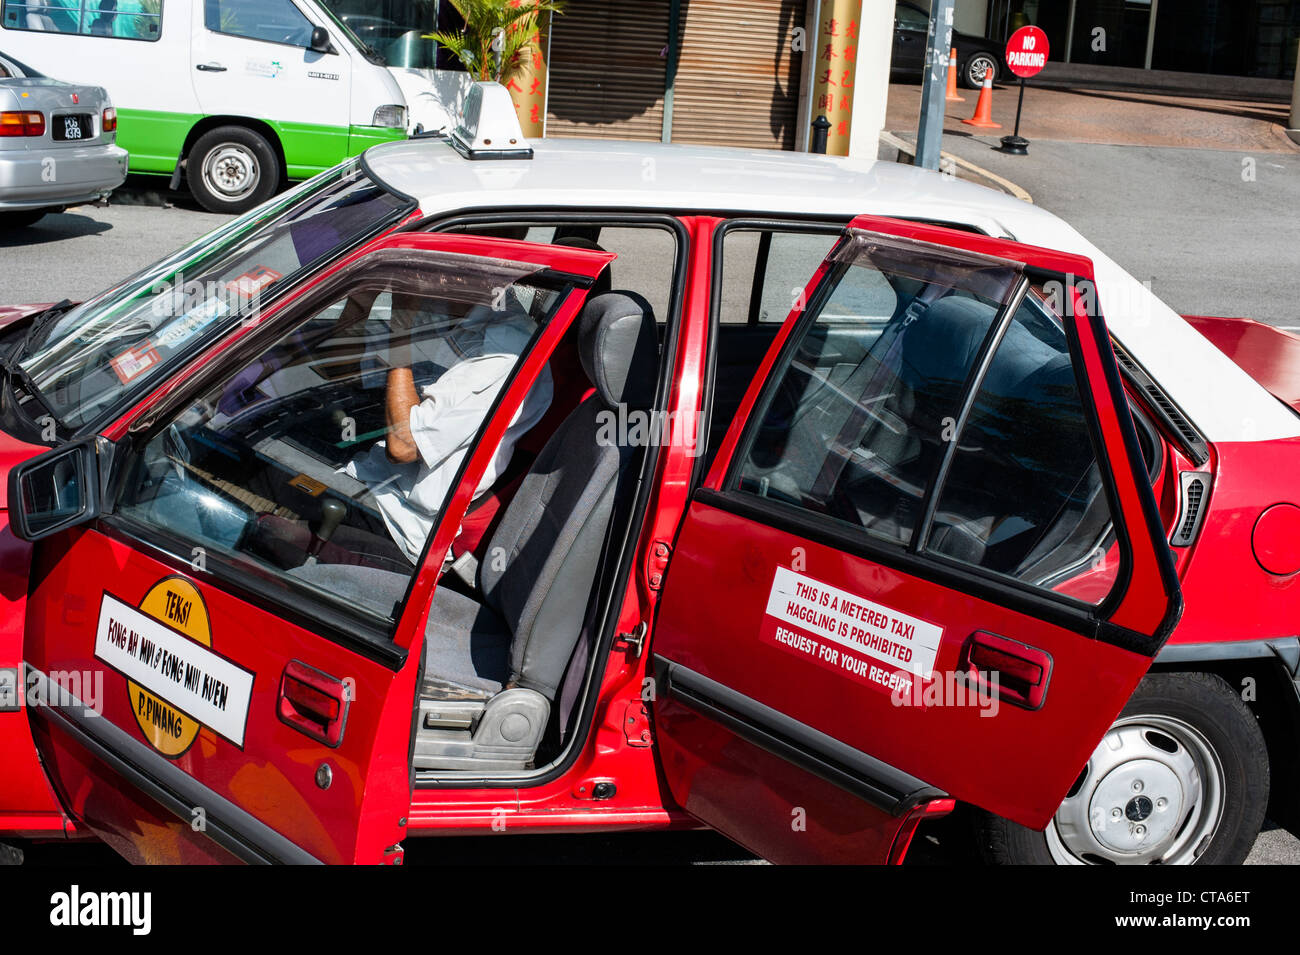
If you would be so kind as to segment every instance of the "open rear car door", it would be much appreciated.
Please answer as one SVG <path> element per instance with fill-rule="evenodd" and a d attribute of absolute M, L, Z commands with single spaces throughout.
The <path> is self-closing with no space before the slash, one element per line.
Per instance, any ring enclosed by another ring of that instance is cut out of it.
<path fill-rule="evenodd" d="M 37 542 L 25 632 L 26 696 L 43 765 L 68 812 L 132 861 L 398 862 L 411 801 L 413 721 L 430 600 L 452 541 L 501 441 L 538 386 L 550 401 L 549 358 L 612 254 L 485 238 L 399 233 L 373 242 L 282 304 L 234 331 L 102 433 L 57 448 L 13 471 L 10 498 L 18 534 Z M 406 372 L 425 395 L 452 378 L 466 384 L 437 398 L 456 413 L 477 402 L 479 417 L 439 418 L 424 433 L 465 431 L 434 469 L 447 483 L 425 513 L 427 535 L 390 496 L 406 472 L 394 464 L 392 482 L 365 469 L 383 468 L 400 432 L 386 420 L 394 376 Z"/>
<path fill-rule="evenodd" d="M 882 862 L 901 860 L 918 821 L 961 800 L 1036 829 L 1046 826 L 1179 618 L 1181 595 L 1096 295 L 1092 265 L 1084 258 L 938 227 L 864 216 L 850 225 L 777 336 L 680 528 L 665 580 L 653 637 L 656 733 L 664 776 L 675 800 L 699 819 L 775 862 Z M 1132 839 L 1138 813 L 1163 811 L 1142 803 L 1090 821 L 1101 839 Z"/>

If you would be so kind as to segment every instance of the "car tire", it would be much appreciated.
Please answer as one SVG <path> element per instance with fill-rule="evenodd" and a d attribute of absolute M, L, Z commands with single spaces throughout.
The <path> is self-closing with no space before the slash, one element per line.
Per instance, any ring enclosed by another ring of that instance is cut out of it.
<path fill-rule="evenodd" d="M 976 836 L 982 857 L 993 864 L 1173 864 L 1236 865 L 1245 860 L 1260 832 L 1269 795 L 1269 762 L 1265 740 L 1253 713 L 1225 680 L 1208 673 L 1165 673 L 1146 676 L 1106 736 L 1113 746 L 1101 745 L 1045 831 L 1035 831 L 984 812 L 975 813 Z M 1130 818 L 1099 836 L 1088 823 L 1095 813 L 1112 814 L 1118 810 Z M 1138 812 L 1147 829 L 1146 847 L 1132 843 Z M 1162 800 L 1178 809 L 1162 824 L 1157 806 Z M 1144 782 L 1145 797 L 1132 788 Z M 1174 795 L 1192 791 L 1191 799 Z"/>
<path fill-rule="evenodd" d="M 192 195 L 203 208 L 213 213 L 243 213 L 273 196 L 280 182 L 280 163 L 275 150 L 263 135 L 246 127 L 224 126 L 209 131 L 201 136 L 191 149 L 186 164 L 187 180 Z"/>
<path fill-rule="evenodd" d="M 0 230 L 6 230 L 26 228 L 40 221 L 47 213 L 47 209 L 34 209 L 32 210 L 23 210 L 0 212 Z"/>
<path fill-rule="evenodd" d="M 992 81 L 995 85 L 999 80 L 1000 66 L 997 56 L 987 52 L 976 52 L 967 58 L 961 69 L 961 82 L 966 88 L 977 89 L 982 86 L 985 70 L 992 70 Z"/>

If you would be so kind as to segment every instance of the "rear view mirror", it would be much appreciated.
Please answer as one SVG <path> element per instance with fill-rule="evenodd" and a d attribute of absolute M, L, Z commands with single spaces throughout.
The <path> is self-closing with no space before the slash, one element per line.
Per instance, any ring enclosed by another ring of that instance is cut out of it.
<path fill-rule="evenodd" d="M 313 28 L 308 48 L 314 52 L 325 54 L 334 52 L 330 39 L 329 32 L 323 27 L 317 26 Z"/>
<path fill-rule="evenodd" d="M 50 451 L 13 469 L 9 477 L 9 499 L 10 521 L 15 536 L 28 541 L 40 540 L 95 517 L 99 507 L 99 480 L 95 440 L 90 439 Z"/>

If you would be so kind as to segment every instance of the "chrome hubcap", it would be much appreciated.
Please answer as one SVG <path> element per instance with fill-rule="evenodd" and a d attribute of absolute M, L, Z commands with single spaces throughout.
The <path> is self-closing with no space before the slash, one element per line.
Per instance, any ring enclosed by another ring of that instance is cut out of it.
<path fill-rule="evenodd" d="M 1143 715 L 1120 720 L 1108 732 L 1091 757 L 1079 783 L 1062 804 L 1046 832 L 1049 851 L 1057 864 L 1191 864 L 1203 853 L 1221 820 L 1224 794 L 1223 770 L 1213 749 L 1201 733 L 1186 722 L 1169 716 Z"/>
<path fill-rule="evenodd" d="M 236 200 L 245 198 L 255 190 L 260 179 L 260 168 L 256 156 L 246 148 L 237 144 L 224 144 L 208 154 L 203 167 L 204 181 L 225 199 Z"/>
<path fill-rule="evenodd" d="M 968 66 L 968 78 L 972 85 L 977 86 L 982 85 L 986 71 L 992 67 L 993 61 L 988 57 L 984 55 L 973 57 Z"/>

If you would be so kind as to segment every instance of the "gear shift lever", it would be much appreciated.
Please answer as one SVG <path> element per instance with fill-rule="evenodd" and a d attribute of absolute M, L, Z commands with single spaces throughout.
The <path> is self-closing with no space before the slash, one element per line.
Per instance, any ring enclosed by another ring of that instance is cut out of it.
<path fill-rule="evenodd" d="M 317 561 L 318 556 L 325 545 L 331 538 L 346 517 L 348 512 L 347 506 L 342 502 L 332 498 L 327 498 L 321 503 L 322 515 L 318 532 L 312 534 L 308 549 L 307 565 L 314 565 Z"/>

